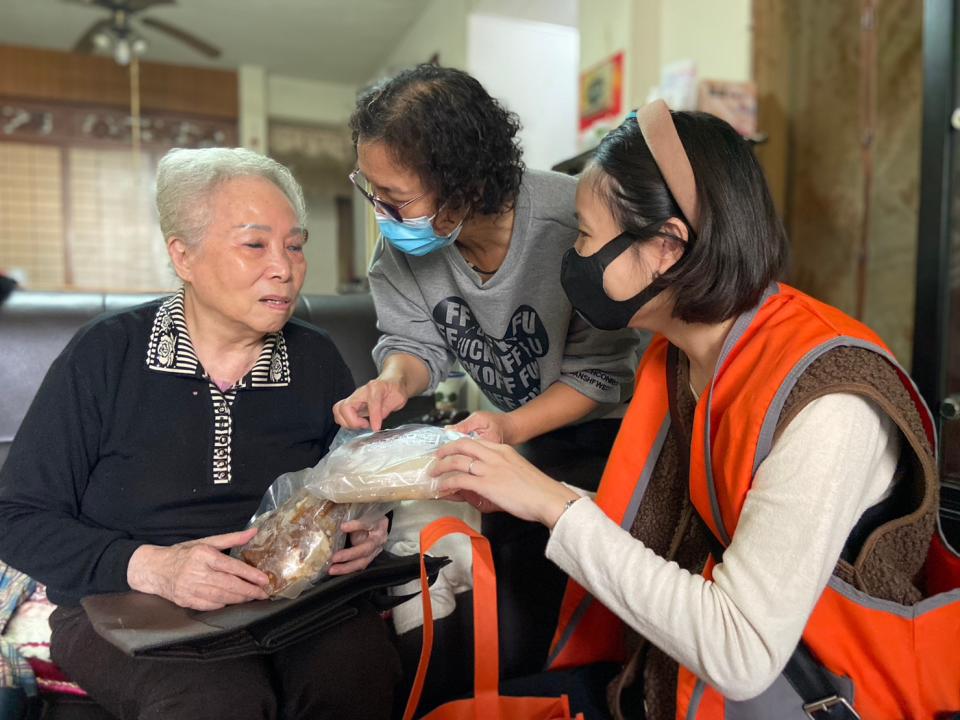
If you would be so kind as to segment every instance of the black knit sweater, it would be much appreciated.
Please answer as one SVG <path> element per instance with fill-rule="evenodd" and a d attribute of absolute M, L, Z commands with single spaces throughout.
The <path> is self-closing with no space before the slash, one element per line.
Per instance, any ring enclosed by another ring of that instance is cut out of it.
<path fill-rule="evenodd" d="M 324 455 L 337 430 L 331 412 L 333 404 L 354 390 L 351 374 L 326 333 L 294 319 L 269 339 L 254 368 L 235 389 L 222 393 L 208 380 L 192 349 L 182 314 L 182 297 L 176 296 L 96 320 L 80 330 L 51 367 L 18 432 L 0 476 L 0 559 L 48 585 L 49 598 L 57 604 L 74 605 L 86 594 L 127 590 L 126 571 L 131 554 L 142 544 L 166 545 L 243 528 L 257 507 L 265 490 L 278 475 L 315 464 Z"/>

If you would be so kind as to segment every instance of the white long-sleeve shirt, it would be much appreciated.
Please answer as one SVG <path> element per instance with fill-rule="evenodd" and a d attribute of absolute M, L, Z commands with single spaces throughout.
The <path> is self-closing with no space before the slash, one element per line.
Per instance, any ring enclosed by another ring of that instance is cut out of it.
<path fill-rule="evenodd" d="M 893 422 L 871 401 L 857 395 L 837 393 L 818 398 L 803 409 L 783 431 L 759 469 L 745 501 L 736 531 L 710 581 L 658 556 L 607 517 L 591 499 L 575 503 L 558 519 L 545 554 L 626 623 L 732 700 L 744 700 L 762 693 L 779 675 L 796 646 L 814 606 L 826 586 L 848 536 L 863 512 L 884 498 L 890 490 L 899 454 L 899 434 Z"/>

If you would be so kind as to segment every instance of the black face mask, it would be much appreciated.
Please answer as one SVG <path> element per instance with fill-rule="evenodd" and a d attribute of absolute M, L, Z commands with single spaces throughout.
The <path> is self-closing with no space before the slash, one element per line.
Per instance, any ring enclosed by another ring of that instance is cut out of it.
<path fill-rule="evenodd" d="M 643 236 L 621 233 L 593 255 L 585 257 L 578 254 L 574 247 L 567 250 L 562 259 L 561 284 L 574 309 L 582 315 L 586 321 L 596 328 L 604 330 L 618 330 L 626 327 L 630 320 L 639 309 L 661 292 L 662 288 L 652 284 L 629 299 L 622 301 L 612 300 L 603 289 L 603 277 L 606 267 Z"/>

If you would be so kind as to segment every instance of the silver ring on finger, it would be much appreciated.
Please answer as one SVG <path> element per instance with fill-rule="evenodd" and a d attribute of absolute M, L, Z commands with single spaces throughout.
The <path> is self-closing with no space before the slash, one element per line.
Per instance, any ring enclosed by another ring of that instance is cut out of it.
<path fill-rule="evenodd" d="M 472 459 L 469 464 L 468 467 L 468 474 L 474 475 L 473 470 L 473 466 L 476 461 L 476 459 Z"/>

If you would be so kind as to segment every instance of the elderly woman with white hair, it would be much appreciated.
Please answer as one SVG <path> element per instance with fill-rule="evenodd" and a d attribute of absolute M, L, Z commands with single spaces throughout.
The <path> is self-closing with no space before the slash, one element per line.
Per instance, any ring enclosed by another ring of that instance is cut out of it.
<path fill-rule="evenodd" d="M 51 618 L 53 659 L 98 702 L 118 718 L 389 718 L 400 663 L 379 614 L 362 605 L 354 619 L 271 655 L 201 663 L 180 663 L 130 658 L 98 637 L 78 602 L 84 595 L 132 589 L 160 595 L 184 607 L 205 610 L 265 598 L 266 575 L 222 552 L 247 542 L 255 531 L 242 531 L 271 481 L 280 474 L 315 464 L 324 455 L 338 428 L 332 417 L 332 404 L 354 391 L 350 372 L 328 335 L 291 317 L 305 274 L 305 214 L 302 190 L 285 166 L 243 149 L 177 150 L 167 153 L 158 167 L 157 205 L 168 252 L 183 287 L 170 297 L 97 319 L 79 331 L 52 366 L 29 411 L 0 474 L 0 559 L 47 584 L 50 599 L 59 605 Z M 384 545 L 386 518 L 372 526 L 344 524 L 352 545 L 334 556 L 333 575 L 364 568 Z"/>

